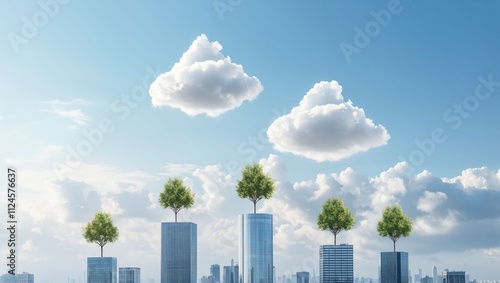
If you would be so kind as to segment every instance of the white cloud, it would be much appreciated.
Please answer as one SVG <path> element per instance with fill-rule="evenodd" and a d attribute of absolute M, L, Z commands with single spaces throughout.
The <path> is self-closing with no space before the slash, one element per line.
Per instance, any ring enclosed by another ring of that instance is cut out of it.
<path fill-rule="evenodd" d="M 218 206 L 224 202 L 225 198 L 224 196 L 226 191 L 231 184 L 231 176 L 221 171 L 221 165 L 209 165 L 202 169 L 196 169 L 193 175 L 202 181 L 203 194 L 196 199 L 195 204 L 193 211 L 197 212 L 211 212 L 215 210 Z"/>
<path fill-rule="evenodd" d="M 372 120 L 366 117 L 364 110 L 353 105 L 350 100 L 344 101 L 342 94 L 342 87 L 335 81 L 328 82 L 323 81 L 315 84 L 304 97 L 298 106 L 294 107 L 290 113 L 276 119 L 269 127 L 267 133 L 276 150 L 283 152 L 289 152 L 312 159 L 319 162 L 324 161 L 335 161 L 346 158 L 360 152 L 364 152 L 374 147 L 385 145 L 390 137 L 383 125 L 375 125 Z"/>
<path fill-rule="evenodd" d="M 200 168 L 200 166 L 192 164 L 183 164 L 167 163 L 164 168 L 165 172 L 160 175 L 171 177 L 173 177 L 185 174 L 189 174 L 193 173 L 196 169 Z"/>
<path fill-rule="evenodd" d="M 492 171 L 488 167 L 484 166 L 479 168 L 470 168 L 462 171 L 462 175 L 451 179 L 442 179 L 446 182 L 454 183 L 458 183 L 462 184 L 464 188 L 470 189 L 474 188 L 479 189 L 491 189 L 500 190 L 500 169 L 496 172 Z"/>
<path fill-rule="evenodd" d="M 427 215 L 417 218 L 414 222 L 414 230 L 416 233 L 420 233 L 427 236 L 438 235 L 443 235 L 448 234 L 451 230 L 457 226 L 459 222 L 458 218 L 459 214 L 455 211 L 449 210 L 447 216 L 441 217 L 434 215 Z"/>
<path fill-rule="evenodd" d="M 80 109 L 75 109 L 75 107 L 86 104 L 86 101 L 82 99 L 74 99 L 70 101 L 64 101 L 54 100 L 46 101 L 45 104 L 49 105 L 52 109 L 42 109 L 42 111 L 52 113 L 71 120 L 78 126 L 83 126 L 87 124 L 89 117 Z"/>
<path fill-rule="evenodd" d="M 225 112 L 238 107 L 246 100 L 250 101 L 256 98 L 263 88 L 256 76 L 249 77 L 244 71 L 242 66 L 231 62 L 231 57 L 226 57 L 221 53 L 222 45 L 217 42 L 209 42 L 207 36 L 203 34 L 196 38 L 188 49 L 170 71 L 158 76 L 149 89 L 153 106 L 158 107 L 166 106 L 178 109 L 191 116 L 205 114 L 211 117 L 215 117 Z"/>
<path fill-rule="evenodd" d="M 425 191 L 424 196 L 420 198 L 417 205 L 417 209 L 418 209 L 424 212 L 431 213 L 439 206 L 443 204 L 447 199 L 447 195 L 445 193 L 441 192 L 434 192 Z"/>

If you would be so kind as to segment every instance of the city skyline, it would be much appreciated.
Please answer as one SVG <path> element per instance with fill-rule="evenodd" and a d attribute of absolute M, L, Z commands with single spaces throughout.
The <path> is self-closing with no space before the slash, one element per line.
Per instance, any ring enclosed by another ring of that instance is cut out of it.
<path fill-rule="evenodd" d="M 244 166 L 258 161 L 276 181 L 275 195 L 256 204 L 258 213 L 273 214 L 273 252 L 277 274 L 294 274 L 298 271 L 319 272 L 319 246 L 333 244 L 333 235 L 318 228 L 317 217 L 325 200 L 338 195 L 354 214 L 356 222 L 351 229 L 338 235 L 337 242 L 354 245 L 354 276 L 377 278 L 380 253 L 393 250 L 391 240 L 379 236 L 375 227 L 385 206 L 398 203 L 415 224 L 411 236 L 398 240 L 396 249 L 410 253 L 410 268 L 431 275 L 432 268 L 466 271 L 477 280 L 498 279 L 500 260 L 500 163 L 499 157 L 500 87 L 500 2 L 459 0 L 450 2 L 396 0 L 359 2 L 341 1 L 214 1 L 120 2 L 93 3 L 67 0 L 43 0 L 27 3 L 7 1 L 0 12 L 0 166 L 17 170 L 17 269 L 35 274 L 37 281 L 56 283 L 85 274 L 86 259 L 100 255 L 99 246 L 85 242 L 81 229 L 99 209 L 110 213 L 120 232 L 118 240 L 105 246 L 104 255 L 117 258 L 120 266 L 139 266 L 143 278 L 160 279 L 161 222 L 174 222 L 174 213 L 161 207 L 157 200 L 168 177 L 180 177 L 196 195 L 192 209 L 179 211 L 179 221 L 198 223 L 198 276 L 207 275 L 211 264 L 228 265 L 231 258 L 238 259 L 238 215 L 253 212 L 252 202 L 238 198 L 235 187 Z M 0 207 L 7 208 L 7 191 L 1 190 Z M 0 242 L 4 244 L 10 235 L 0 232 Z M 65 258 L 64 270 L 54 263 Z"/>

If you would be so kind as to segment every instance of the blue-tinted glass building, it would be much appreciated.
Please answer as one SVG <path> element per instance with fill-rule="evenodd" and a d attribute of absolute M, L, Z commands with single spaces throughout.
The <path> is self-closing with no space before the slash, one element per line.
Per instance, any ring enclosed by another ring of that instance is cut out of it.
<path fill-rule="evenodd" d="M 353 272 L 353 245 L 346 245 L 326 245 L 320 246 L 320 283 L 353 283 L 354 279 Z"/>
<path fill-rule="evenodd" d="M 409 283 L 409 258 L 407 252 L 381 252 L 381 258 L 380 283 Z"/>
<path fill-rule="evenodd" d="M 466 275 L 464 271 L 444 271 L 443 274 L 443 283 L 466 283 Z"/>
<path fill-rule="evenodd" d="M 120 268 L 119 269 L 119 283 L 141 283 L 140 274 L 140 268 L 134 267 L 122 267 Z"/>
<path fill-rule="evenodd" d="M 186 283 L 197 283 L 197 226 L 195 223 L 185 222 L 163 222 L 161 225 L 161 283 L 177 283 L 181 282 Z"/>
<path fill-rule="evenodd" d="M 15 275 L 16 279 L 16 283 L 34 283 L 34 274 L 31 274 L 27 272 L 22 272 L 21 274 L 17 274 Z"/>
<path fill-rule="evenodd" d="M 309 272 L 297 272 L 296 275 L 296 282 L 299 283 L 309 283 Z"/>
<path fill-rule="evenodd" d="M 87 283 L 117 283 L 117 258 L 111 257 L 88 257 L 87 260 Z"/>
<path fill-rule="evenodd" d="M 245 214 L 239 216 L 240 241 L 239 252 L 239 269 L 240 283 L 273 283 L 273 218 L 271 214 L 253 213 L 255 214 Z"/>
<path fill-rule="evenodd" d="M 234 264 L 233 260 L 231 260 L 231 266 L 224 266 L 223 269 L 223 283 L 239 283 L 239 266 Z"/>
<path fill-rule="evenodd" d="M 216 264 L 212 264 L 210 268 L 210 275 L 214 277 L 216 282 L 221 282 L 220 279 L 220 265 Z"/>

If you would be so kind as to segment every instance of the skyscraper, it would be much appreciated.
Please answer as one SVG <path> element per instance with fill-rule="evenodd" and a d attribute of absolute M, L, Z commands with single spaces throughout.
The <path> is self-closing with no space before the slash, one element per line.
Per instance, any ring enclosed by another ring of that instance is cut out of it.
<path fill-rule="evenodd" d="M 23 272 L 20 274 L 16 274 L 16 282 L 19 283 L 34 283 L 34 274 L 31 274 L 27 272 Z"/>
<path fill-rule="evenodd" d="M 425 276 L 426 277 L 422 277 L 420 281 L 420 283 L 433 283 L 433 277 Z"/>
<path fill-rule="evenodd" d="M 466 275 L 464 271 L 444 271 L 443 274 L 443 283 L 466 283 Z"/>
<path fill-rule="evenodd" d="M 440 283 L 438 282 L 437 273 L 437 268 L 435 265 L 433 268 L 433 283 Z"/>
<path fill-rule="evenodd" d="M 119 283 L 141 283 L 140 274 L 140 268 L 134 267 L 122 267 L 120 268 L 119 269 Z"/>
<path fill-rule="evenodd" d="M 255 214 L 248 214 L 240 215 L 239 220 L 240 235 L 239 258 L 239 271 L 240 283 L 273 283 L 273 218 L 271 214 L 253 213 Z"/>
<path fill-rule="evenodd" d="M 231 261 L 231 266 L 224 266 L 223 269 L 223 283 L 239 283 L 239 279 L 238 281 L 239 275 L 239 269 L 238 265 L 234 265 L 234 263 L 232 259 Z"/>
<path fill-rule="evenodd" d="M 353 246 L 344 244 L 342 245 L 326 245 L 320 246 L 320 283 L 353 283 L 354 278 L 353 275 Z"/>
<path fill-rule="evenodd" d="M 381 252 L 381 283 L 408 283 L 409 279 L 408 273 L 409 259 L 407 252 Z"/>
<path fill-rule="evenodd" d="M 296 283 L 309 283 L 309 272 L 297 272 L 296 275 Z"/>
<path fill-rule="evenodd" d="M 117 258 L 111 257 L 88 257 L 87 260 L 87 283 L 117 283 Z"/>
<path fill-rule="evenodd" d="M 197 279 L 197 226 L 195 223 L 185 222 L 163 222 L 161 226 L 161 283 L 176 283 L 180 282 L 187 283 L 196 283 Z"/>
<path fill-rule="evenodd" d="M 214 277 L 216 282 L 219 283 L 220 283 L 220 265 L 216 264 L 212 264 L 210 268 L 210 275 Z"/>

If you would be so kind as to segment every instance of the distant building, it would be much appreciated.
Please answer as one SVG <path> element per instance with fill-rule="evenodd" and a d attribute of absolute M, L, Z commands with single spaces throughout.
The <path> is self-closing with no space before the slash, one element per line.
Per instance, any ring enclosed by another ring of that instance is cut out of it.
<path fill-rule="evenodd" d="M 117 283 L 117 258 L 111 257 L 88 257 L 87 260 L 87 283 Z"/>
<path fill-rule="evenodd" d="M 449 271 L 447 270 L 443 272 L 443 283 L 469 283 L 467 282 L 466 281 L 466 275 L 464 271 Z"/>
<path fill-rule="evenodd" d="M 240 215 L 239 220 L 240 237 L 239 254 L 239 271 L 240 283 L 273 283 L 273 216 L 270 214 L 252 213 Z"/>
<path fill-rule="evenodd" d="M 320 283 L 353 283 L 354 278 L 353 269 L 353 245 L 326 245 L 320 246 Z"/>
<path fill-rule="evenodd" d="M 220 265 L 218 264 L 212 264 L 210 268 L 210 275 L 214 277 L 216 282 L 219 283 L 220 283 Z"/>
<path fill-rule="evenodd" d="M 408 283 L 409 279 L 408 272 L 409 274 L 409 258 L 407 252 L 381 252 L 381 260 L 380 283 Z M 419 281 L 414 282 L 418 283 Z"/>
<path fill-rule="evenodd" d="M 187 222 L 161 222 L 161 283 L 197 283 L 197 226 L 195 223 Z"/>
<path fill-rule="evenodd" d="M 200 282 L 203 283 L 216 283 L 216 280 L 214 276 L 210 275 L 211 276 L 204 276 L 202 277 Z"/>
<path fill-rule="evenodd" d="M 0 283 L 17 283 L 16 276 L 11 274 L 4 274 L 0 276 Z"/>
<path fill-rule="evenodd" d="M 434 283 L 434 281 L 433 277 L 426 276 L 422 278 L 421 277 L 420 283 Z"/>
<path fill-rule="evenodd" d="M 296 275 L 296 283 L 309 283 L 309 272 L 297 272 Z"/>
<path fill-rule="evenodd" d="M 433 268 L 433 283 L 440 283 L 438 280 L 437 268 L 435 265 Z"/>
<path fill-rule="evenodd" d="M 27 272 L 23 272 L 20 274 L 16 274 L 16 282 L 19 283 L 34 283 L 34 274 L 31 274 Z"/>
<path fill-rule="evenodd" d="M 141 283 L 140 274 L 140 268 L 134 267 L 122 267 L 120 268 L 119 269 L 119 283 Z"/>
<path fill-rule="evenodd" d="M 239 269 L 238 264 L 235 265 L 233 260 L 231 260 L 231 265 L 229 266 L 224 266 L 223 269 L 223 283 L 239 283 Z"/>

